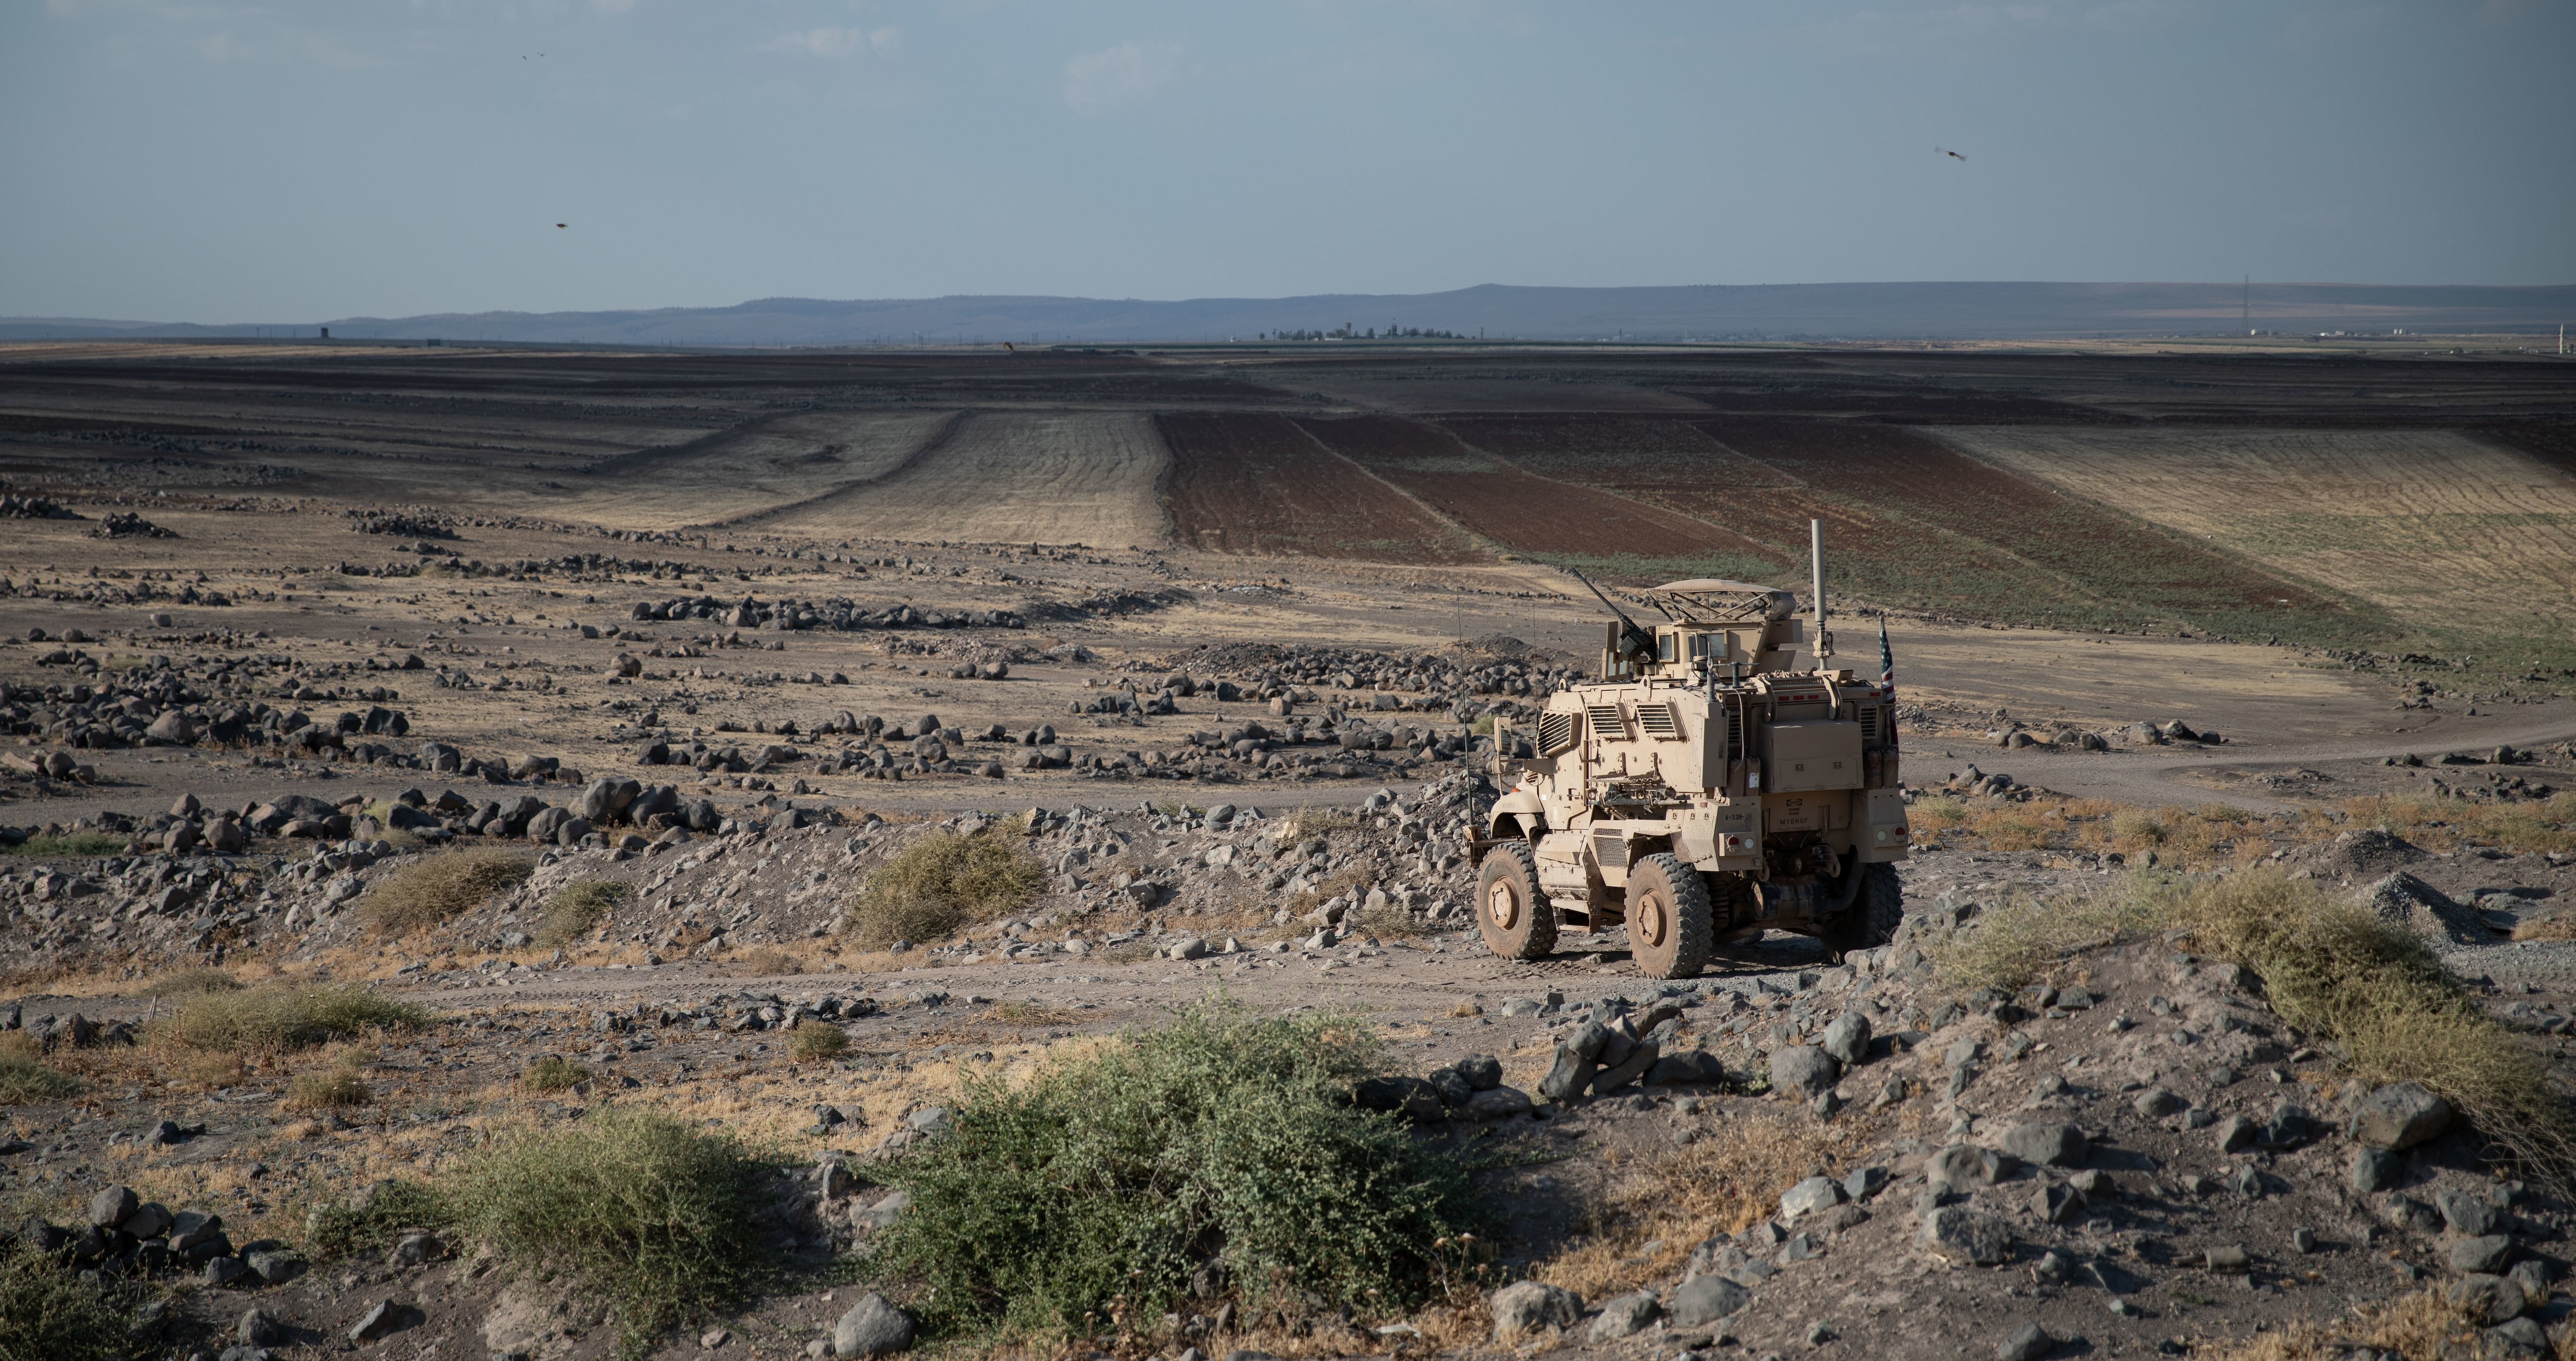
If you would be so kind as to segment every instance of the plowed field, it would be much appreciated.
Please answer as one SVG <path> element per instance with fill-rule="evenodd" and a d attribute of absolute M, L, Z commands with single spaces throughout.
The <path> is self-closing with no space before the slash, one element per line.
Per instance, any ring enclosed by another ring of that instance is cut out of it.
<path fill-rule="evenodd" d="M 2199 535 L 2280 571 L 2330 583 L 2436 629 L 2477 617 L 2563 638 L 2576 627 L 2576 480 L 2516 449 L 2452 431 L 2379 431 L 1978 429 L 1949 432 L 1950 438 L 1983 458 L 2183 533 Z"/>
<path fill-rule="evenodd" d="M 1735 575 L 1767 568 L 1774 557 L 1746 538 L 1700 520 L 1594 488 L 1556 481 L 1465 444 L 1444 428 L 1392 417 L 1356 417 L 1339 419 L 1301 418 L 1296 422 L 1328 446 L 1417 497 L 1468 530 L 1512 550 L 1557 561 L 1618 567 L 1647 574 L 1694 572 Z"/>
<path fill-rule="evenodd" d="M 1157 422 L 1173 457 L 1161 496 L 1181 544 L 1236 554 L 1329 557 L 1391 562 L 1450 564 L 1490 560 L 1490 556 L 1455 527 L 1425 512 L 1416 502 L 1320 444 L 1289 419 L 1274 414 L 1164 414 Z"/>
<path fill-rule="evenodd" d="M 1166 454 L 1151 417 L 1132 413 L 1064 414 L 985 413 L 968 415 L 930 449 L 879 480 L 836 492 L 760 521 L 764 531 L 926 542 L 1083 544 L 1099 547 L 1150 546 L 1165 540 L 1164 519 L 1154 494 Z"/>

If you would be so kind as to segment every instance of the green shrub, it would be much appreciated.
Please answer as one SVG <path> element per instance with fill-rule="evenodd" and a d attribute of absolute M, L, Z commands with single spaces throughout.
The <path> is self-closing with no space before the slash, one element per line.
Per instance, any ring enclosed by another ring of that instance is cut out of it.
<path fill-rule="evenodd" d="M 0 1253 L 0 1361 L 119 1361 L 128 1354 L 128 1311 L 115 1297 L 95 1284 L 84 1281 L 50 1257 L 30 1251 Z"/>
<path fill-rule="evenodd" d="M 308 986 L 280 985 L 234 991 L 202 991 L 182 1001 L 163 1026 L 163 1033 L 180 1045 L 198 1050 L 233 1052 L 273 1052 L 307 1048 L 335 1040 L 350 1039 L 376 1029 L 407 1030 L 426 1023 L 429 1013 L 416 1005 L 380 997 L 356 986 Z"/>
<path fill-rule="evenodd" d="M 659 1334 L 688 1315 L 739 1300 L 763 1279 L 766 1255 L 755 1223 L 763 1201 L 761 1165 L 727 1132 L 707 1131 L 657 1111 L 611 1106 L 596 1109 L 579 1121 L 507 1137 L 465 1165 L 450 1185 L 460 1227 L 521 1271 L 571 1277 L 578 1288 L 613 1303 L 623 1330 L 623 1352 L 639 1356 Z"/>
<path fill-rule="evenodd" d="M 1363 1023 L 1344 1016 L 1253 1017 L 1223 1003 L 1201 1003 L 1161 1029 L 1132 1033 L 1091 1056 L 1047 1065 L 1016 1088 L 997 1076 L 969 1079 L 950 1130 L 874 1173 L 910 1192 L 912 1207 L 876 1241 L 871 1269 L 924 1287 L 918 1307 L 930 1330 L 1094 1335 L 1112 1330 L 1111 1317 L 1154 1320 L 1190 1289 L 1193 1272 L 1209 1264 L 1224 1271 L 1226 1292 L 1252 1310 L 1348 1309 L 1372 1317 L 1406 1310 L 1437 1293 L 1444 1242 L 1475 1220 L 1464 1164 L 1411 1138 L 1397 1118 L 1353 1106 L 1351 1084 L 1382 1069 L 1382 1049 Z"/>
<path fill-rule="evenodd" d="M 78 832 L 68 834 L 31 836 L 21 843 L 6 850 L 8 854 L 32 857 L 96 857 L 122 854 L 130 842 L 130 838 L 99 832 Z"/>
<path fill-rule="evenodd" d="M 307 1219 L 306 1250 L 316 1258 L 327 1259 L 380 1250 L 393 1244 L 403 1229 L 440 1229 L 452 1223 L 455 1216 L 450 1199 L 435 1188 L 420 1183 L 396 1179 L 377 1183 L 362 1195 L 315 1209 Z"/>
<path fill-rule="evenodd" d="M 535 860 L 524 854 L 497 846 L 435 852 L 405 864 L 380 880 L 361 904 L 360 914 L 379 935 L 399 936 L 431 928 L 470 910 L 494 894 L 525 881 L 535 870 Z"/>
<path fill-rule="evenodd" d="M 880 948 L 899 940 L 922 941 L 943 938 L 969 923 L 1005 914 L 1035 899 L 1045 879 L 1043 866 L 1002 839 L 989 833 L 967 836 L 939 831 L 917 841 L 872 871 L 853 905 L 851 930 L 863 944 Z"/>
<path fill-rule="evenodd" d="M 534 936 L 537 947 L 551 950 L 569 947 L 590 931 L 617 904 L 633 896 L 633 887 L 621 881 L 595 878 L 578 881 L 553 894 L 541 910 Z"/>
<path fill-rule="evenodd" d="M 48 1067 L 27 1055 L 19 1053 L 0 1053 L 0 1106 L 39 1104 L 69 1099 L 84 1090 L 84 1084 L 77 1079 Z"/>
<path fill-rule="evenodd" d="M 551 1092 L 567 1090 L 592 1078 L 590 1070 L 558 1055 L 544 1055 L 535 1060 L 522 1075 L 521 1084 L 532 1091 Z"/>

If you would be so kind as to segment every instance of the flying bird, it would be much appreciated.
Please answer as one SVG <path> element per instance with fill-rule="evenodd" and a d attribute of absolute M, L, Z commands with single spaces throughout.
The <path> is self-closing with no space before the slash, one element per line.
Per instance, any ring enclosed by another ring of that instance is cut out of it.
<path fill-rule="evenodd" d="M 559 222 L 555 224 L 559 229 L 565 229 L 569 225 L 565 223 Z"/>
<path fill-rule="evenodd" d="M 1960 153 L 1935 146 L 1936 153 L 1946 155 L 1952 158 L 1964 162 L 1967 158 Z"/>

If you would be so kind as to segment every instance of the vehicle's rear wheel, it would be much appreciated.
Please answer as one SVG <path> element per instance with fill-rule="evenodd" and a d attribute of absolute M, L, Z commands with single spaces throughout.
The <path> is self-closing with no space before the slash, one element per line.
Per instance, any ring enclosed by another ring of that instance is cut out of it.
<path fill-rule="evenodd" d="M 1626 917 L 1632 958 L 1646 976 L 1667 979 L 1695 976 L 1704 968 L 1712 945 L 1712 909 L 1706 882 L 1696 870 L 1669 853 L 1652 855 L 1630 865 L 1626 893 Z"/>
<path fill-rule="evenodd" d="M 1822 939 L 1837 964 L 1847 952 L 1890 944 L 1903 919 L 1903 885 L 1894 863 L 1876 863 L 1862 866 L 1863 881 L 1856 899 Z"/>
<path fill-rule="evenodd" d="M 1477 921 L 1488 948 L 1503 958 L 1530 961 L 1551 955 L 1557 938 L 1554 908 L 1539 888 L 1534 852 L 1526 842 L 1515 841 L 1492 847 L 1481 862 L 1476 893 Z"/>

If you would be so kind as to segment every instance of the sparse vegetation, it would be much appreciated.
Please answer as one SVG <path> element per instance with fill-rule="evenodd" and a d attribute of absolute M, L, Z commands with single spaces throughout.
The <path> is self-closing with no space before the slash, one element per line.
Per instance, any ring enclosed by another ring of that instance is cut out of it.
<path fill-rule="evenodd" d="M 84 1090 L 84 1084 L 76 1078 L 48 1067 L 28 1053 L 0 1051 L 0 1106 L 33 1105 L 69 1099 Z"/>
<path fill-rule="evenodd" d="M 183 997 L 206 993 L 241 991 L 245 985 L 231 974 L 219 969 L 201 968 L 184 970 L 165 976 L 155 984 L 154 991 L 163 997 Z"/>
<path fill-rule="evenodd" d="M 616 905 L 634 896 L 632 886 L 621 881 L 595 878 L 576 881 L 552 895 L 541 910 L 533 940 L 539 948 L 551 950 L 569 947 L 593 929 Z"/>
<path fill-rule="evenodd" d="M 361 915 L 378 934 L 391 937 L 410 934 L 439 925 L 469 910 L 491 896 L 526 880 L 536 867 L 533 859 L 519 852 L 498 847 L 483 847 L 432 853 L 399 868 L 379 882 L 360 905 Z"/>
<path fill-rule="evenodd" d="M 1593 1211 L 1584 1233 L 1562 1252 L 1537 1268 L 1533 1275 L 1593 1299 L 1674 1277 L 1693 1246 L 1710 1238 L 1740 1233 L 1774 1212 L 1782 1192 L 1810 1175 L 1841 1172 L 1838 1142 L 1824 1124 L 1803 1112 L 1768 1107 L 1746 1113 L 1725 1138 L 1702 1140 L 1632 1165 L 1612 1183 L 1605 1203 Z M 1665 1247 L 1650 1255 L 1640 1250 L 1658 1239 Z"/>
<path fill-rule="evenodd" d="M 559 1055 L 542 1055 L 528 1066 L 521 1079 L 521 1085 L 528 1090 L 538 1092 L 555 1092 L 567 1090 L 593 1077 L 590 1070 Z"/>
<path fill-rule="evenodd" d="M 183 1000 L 159 1030 L 172 1042 L 188 1049 L 229 1053 L 269 1053 L 308 1048 L 335 1040 L 352 1039 L 373 1030 L 404 1030 L 427 1023 L 428 1013 L 416 1005 L 380 997 L 356 986 L 279 985 L 239 990 L 200 992 Z"/>
<path fill-rule="evenodd" d="M 789 1035 L 787 1048 L 791 1059 L 800 1062 L 824 1062 L 840 1057 L 851 1048 L 848 1033 L 838 1026 L 817 1022 L 809 1022 L 799 1026 Z"/>
<path fill-rule="evenodd" d="M 128 1310 L 113 1295 L 52 1258 L 33 1251 L 0 1251 L 0 1361 L 121 1361 L 128 1353 Z"/>
<path fill-rule="evenodd" d="M 881 1175 L 911 1192 L 912 1206 L 871 1252 L 872 1271 L 923 1286 L 918 1305 L 933 1332 L 997 1331 L 1025 1336 L 1095 1336 L 1147 1328 L 1210 1267 L 1252 1318 L 1341 1309 L 1381 1317 L 1435 1297 L 1476 1214 L 1464 1168 L 1452 1155 L 1414 1141 L 1395 1118 L 1355 1108 L 1347 1098 L 1352 1081 L 1380 1070 L 1384 1055 L 1366 1024 L 1345 1016 L 1256 1017 L 1222 1003 L 1201 1003 L 1160 1029 L 1132 1033 L 1080 1057 L 1053 1061 L 1016 1087 L 997 1076 L 971 1078 L 957 1105 L 954 1129 L 886 1167 Z"/>
<path fill-rule="evenodd" d="M 285 1102 L 289 1109 L 308 1111 L 345 1109 L 368 1105 L 373 1099 L 373 1090 L 365 1080 L 363 1065 L 353 1056 L 345 1056 L 327 1072 L 298 1074 L 290 1082 Z"/>
<path fill-rule="evenodd" d="M 2480 800 L 2436 795 L 2364 796 L 2339 804 L 2265 815 L 2213 802 L 2193 808 L 2137 808 L 2098 799 L 2023 802 L 1929 794 L 1917 798 L 1907 812 L 1918 843 L 1953 834 L 1968 848 L 1993 851 L 2046 850 L 2137 858 L 2152 852 L 2160 865 L 2189 869 L 2252 865 L 2277 849 L 2324 841 L 2349 828 L 2380 826 L 2432 851 L 2489 846 L 2515 853 L 2576 851 L 2576 793 L 2560 793 L 2545 801 Z"/>
<path fill-rule="evenodd" d="M 2018 987 L 2076 951 L 2159 930 L 2187 928 L 2200 952 L 2242 965 L 2261 978 L 2270 1006 L 2287 1024 L 2340 1045 L 2346 1070 L 2369 1084 L 2413 1081 L 2445 1097 L 2490 1139 L 2538 1173 L 2564 1182 L 2576 1178 L 2576 1111 L 2544 1055 L 2488 1016 L 2421 937 L 2359 905 L 2333 899 L 2314 883 L 2264 867 L 2207 877 L 2130 876 L 2093 897 L 2050 902 L 2016 901 L 1990 911 L 1964 940 L 1938 954 L 1943 973 L 1964 985 Z"/>
<path fill-rule="evenodd" d="M 766 1251 L 760 1240 L 761 1165 L 733 1136 L 644 1109 L 606 1105 L 573 1123 L 507 1136 L 462 1168 L 448 1190 L 460 1226 L 520 1271 L 571 1277 L 580 1288 L 612 1303 L 621 1322 L 623 1353 L 640 1356 L 654 1337 L 693 1313 L 739 1299 L 761 1279 Z"/>
<path fill-rule="evenodd" d="M 1033 901 L 1045 878 L 1043 866 L 1001 838 L 987 833 L 969 836 L 937 831 L 910 845 L 871 873 L 852 907 L 850 931 L 865 945 L 882 948 L 899 940 L 922 941 L 944 938 L 966 924 L 1006 914 Z"/>
<path fill-rule="evenodd" d="M 2362 1349 L 2393 1355 L 2407 1361 L 2439 1361 L 2443 1358 L 2477 1354 L 2478 1325 L 2438 1289 L 2429 1289 L 2389 1300 L 2360 1302 L 2349 1314 L 2328 1324 L 2296 1319 L 2283 1329 L 2259 1333 L 2241 1343 L 2194 1348 L 2193 1355 L 2207 1361 L 2341 1361 Z"/>
<path fill-rule="evenodd" d="M 1408 910 L 1390 902 L 1373 909 L 1364 907 L 1356 915 L 1357 923 L 1363 933 L 1381 939 L 1402 939 L 1426 936 L 1434 933 L 1438 928 Z"/>
<path fill-rule="evenodd" d="M 412 1228 L 437 1229 L 452 1223 L 454 1211 L 447 1197 L 430 1185 L 397 1179 L 376 1183 L 360 1197 L 319 1207 L 309 1218 L 305 1246 L 316 1258 L 329 1259 L 391 1246 L 400 1230 Z"/>
<path fill-rule="evenodd" d="M 2247 966 L 2263 979 L 2270 1006 L 2290 1024 L 2339 1043 L 2352 1074 L 2374 1084 L 2414 1081 L 2446 1098 L 2487 1137 L 2537 1172 L 2563 1184 L 2576 1177 L 2576 1111 L 2546 1057 L 2489 1016 L 2421 938 L 2363 907 L 2331 899 L 2311 882 L 2294 880 L 2275 870 L 2254 870 L 2198 882 L 2180 896 L 2173 912 L 2203 951 Z"/>

